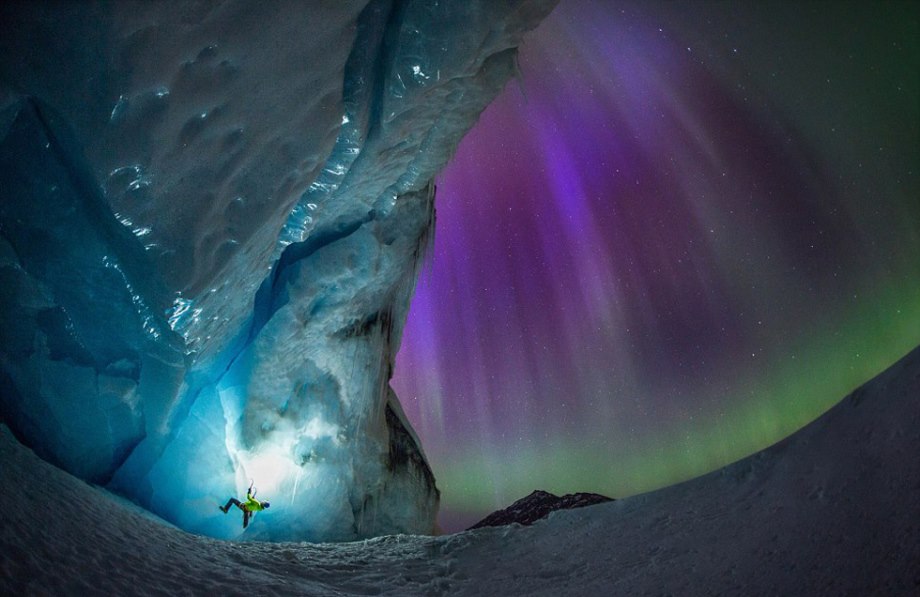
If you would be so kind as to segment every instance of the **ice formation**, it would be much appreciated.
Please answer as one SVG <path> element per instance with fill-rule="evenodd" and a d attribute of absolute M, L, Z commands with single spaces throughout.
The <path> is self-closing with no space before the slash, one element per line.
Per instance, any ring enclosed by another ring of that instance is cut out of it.
<path fill-rule="evenodd" d="M 550 0 L 455 2 L 402 1 L 257 3 L 229 0 L 206 4 L 156 3 L 5 4 L 0 10 L 5 33 L 0 42 L 0 398 L 1 419 L 42 457 L 87 480 L 107 485 L 186 529 L 219 537 L 240 537 L 241 524 L 216 508 L 229 496 L 243 494 L 251 479 L 274 507 L 256 517 L 244 537 L 266 539 L 344 540 L 393 532 L 429 532 L 433 527 L 439 493 L 417 440 L 388 383 L 419 266 L 433 230 L 434 176 L 487 103 L 514 73 L 516 45 L 555 4 Z"/>

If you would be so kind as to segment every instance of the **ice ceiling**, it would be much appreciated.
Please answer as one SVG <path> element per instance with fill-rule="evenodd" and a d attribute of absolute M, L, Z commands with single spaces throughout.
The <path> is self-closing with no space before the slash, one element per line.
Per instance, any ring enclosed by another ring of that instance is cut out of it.
<path fill-rule="evenodd" d="M 39 454 L 82 478 L 105 484 L 186 529 L 221 537 L 241 536 L 240 520 L 216 509 L 230 496 L 241 497 L 251 480 L 274 506 L 256 517 L 244 536 L 258 539 L 345 540 L 387 533 L 433 531 L 439 491 L 412 429 L 388 384 L 419 265 L 430 244 L 435 189 L 431 181 L 481 111 L 514 73 L 516 45 L 548 13 L 554 2 L 447 2 L 407 1 L 258 3 L 230 0 L 223 2 L 3 4 L 0 74 L 0 304 L 0 400 L 3 421 Z"/>

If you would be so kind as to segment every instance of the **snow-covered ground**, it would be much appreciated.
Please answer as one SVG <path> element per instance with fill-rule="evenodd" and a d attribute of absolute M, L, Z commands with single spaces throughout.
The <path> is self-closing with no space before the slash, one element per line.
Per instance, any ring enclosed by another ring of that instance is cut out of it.
<path fill-rule="evenodd" d="M 800 432 L 764 451 L 709 475 L 655 492 L 582 509 L 557 512 L 528 528 L 514 525 L 438 537 L 390 536 L 361 542 L 332 544 L 228 542 L 187 534 L 42 461 L 20 445 L 3 426 L 0 430 L 0 504 L 0 593 L 7 595 L 42 594 L 115 594 L 388 595 L 615 595 L 651 594 L 816 595 L 917 594 L 920 577 L 920 347 Z"/>

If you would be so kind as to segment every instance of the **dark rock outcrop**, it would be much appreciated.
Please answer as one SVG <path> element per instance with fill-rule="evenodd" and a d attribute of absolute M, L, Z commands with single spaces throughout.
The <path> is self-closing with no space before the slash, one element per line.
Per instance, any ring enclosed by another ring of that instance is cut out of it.
<path fill-rule="evenodd" d="M 479 522 L 472 526 L 468 530 L 491 526 L 499 526 L 517 523 L 524 525 L 529 525 L 548 516 L 552 512 L 557 510 L 578 508 L 606 502 L 613 501 L 612 498 L 592 493 L 580 493 L 568 494 L 561 497 L 545 491 L 537 490 L 527 496 L 514 502 L 511 506 L 501 510 L 495 511 Z"/>

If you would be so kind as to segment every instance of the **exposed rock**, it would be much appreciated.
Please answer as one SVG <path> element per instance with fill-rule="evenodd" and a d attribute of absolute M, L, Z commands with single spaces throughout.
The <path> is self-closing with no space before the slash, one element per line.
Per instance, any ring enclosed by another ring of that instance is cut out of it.
<path fill-rule="evenodd" d="M 514 502 L 511 506 L 501 510 L 495 511 L 479 522 L 472 526 L 468 530 L 491 526 L 500 526 L 515 523 L 523 525 L 530 525 L 537 521 L 546 517 L 553 511 L 578 508 L 613 501 L 612 498 L 592 493 L 581 493 L 567 494 L 561 497 L 541 490 L 536 490 L 527 496 Z"/>

